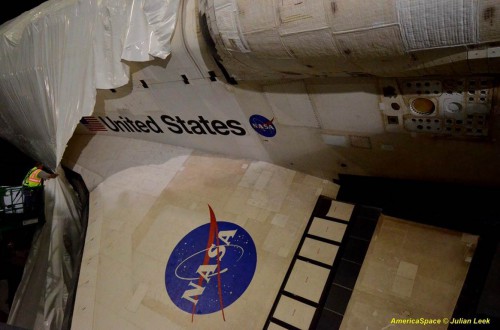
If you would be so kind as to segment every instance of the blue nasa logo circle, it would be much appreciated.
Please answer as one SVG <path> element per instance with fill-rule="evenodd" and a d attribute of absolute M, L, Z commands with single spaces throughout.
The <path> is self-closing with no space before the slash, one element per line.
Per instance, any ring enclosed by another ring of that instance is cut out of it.
<path fill-rule="evenodd" d="M 252 115 L 249 119 L 250 124 L 255 131 L 261 135 L 267 137 L 272 137 L 276 135 L 276 128 L 273 124 L 272 121 L 273 123 L 274 118 L 270 120 L 263 116 L 259 115 Z"/>
<path fill-rule="evenodd" d="M 210 243 L 213 226 L 209 223 L 200 226 L 189 233 L 177 244 L 168 260 L 165 272 L 165 282 L 167 293 L 174 304 L 182 310 L 191 314 L 208 314 L 220 311 L 233 303 L 242 295 L 249 285 L 254 275 L 256 269 L 257 255 L 255 245 L 250 235 L 241 227 L 233 223 L 221 221 L 217 221 L 217 232 L 213 235 L 218 237 L 218 244 Z"/>

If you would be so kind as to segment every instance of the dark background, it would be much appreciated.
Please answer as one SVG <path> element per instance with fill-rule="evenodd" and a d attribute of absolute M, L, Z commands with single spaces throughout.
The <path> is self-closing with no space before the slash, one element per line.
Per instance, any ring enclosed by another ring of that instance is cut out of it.
<path fill-rule="evenodd" d="M 0 23 L 3 23 L 14 18 L 18 16 L 24 12 L 33 8 L 46 1 L 44 0 L 18 0 L 20 1 L 10 2 L 7 7 L 5 4 L 0 12 Z"/>
<path fill-rule="evenodd" d="M 1 156 L 0 169 L 0 186 L 20 186 L 25 175 L 31 167 L 32 168 L 36 162 L 19 150 L 9 142 L 3 139 L 0 139 L 0 152 Z"/>

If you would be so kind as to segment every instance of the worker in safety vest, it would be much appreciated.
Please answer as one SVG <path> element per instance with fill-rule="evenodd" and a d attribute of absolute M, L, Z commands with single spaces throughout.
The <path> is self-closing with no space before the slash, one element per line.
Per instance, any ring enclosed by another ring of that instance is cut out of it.
<path fill-rule="evenodd" d="M 44 216 L 43 211 L 43 184 L 44 180 L 52 179 L 58 176 L 58 174 L 50 173 L 43 170 L 43 166 L 41 163 L 37 163 L 36 166 L 29 170 L 24 179 L 22 184 L 23 186 L 23 212 L 24 214 L 39 218 Z"/>
<path fill-rule="evenodd" d="M 43 165 L 39 163 L 36 166 L 31 169 L 30 170 L 25 177 L 23 181 L 23 187 L 32 188 L 34 188 L 39 187 L 43 185 L 43 180 L 47 180 L 58 176 L 58 174 L 49 173 L 43 170 Z"/>

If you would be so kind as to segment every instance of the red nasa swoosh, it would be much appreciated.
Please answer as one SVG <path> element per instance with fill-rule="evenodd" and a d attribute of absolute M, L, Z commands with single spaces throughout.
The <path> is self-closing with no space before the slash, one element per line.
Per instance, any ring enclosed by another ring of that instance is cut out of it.
<path fill-rule="evenodd" d="M 217 251 L 217 268 L 218 290 L 219 298 L 223 320 L 225 321 L 224 308 L 223 303 L 222 292 L 220 267 L 219 250 L 219 242 L 217 221 L 214 213 L 210 205 L 208 204 L 209 209 L 210 213 L 210 222 L 209 237 L 207 243 L 207 247 L 204 259 L 203 266 L 208 265 L 209 260 L 210 258 L 208 252 L 215 239 L 216 243 Z M 194 316 L 197 303 L 193 302 L 192 317 L 192 323 L 194 320 Z M 203 277 L 201 274 L 198 281 L 198 286 L 201 286 L 203 281 Z M 198 300 L 198 295 L 193 299 Z"/>
<path fill-rule="evenodd" d="M 263 126 L 268 126 L 272 125 L 272 124 L 274 120 L 274 116 L 272 119 L 265 123 L 263 123 Z"/>

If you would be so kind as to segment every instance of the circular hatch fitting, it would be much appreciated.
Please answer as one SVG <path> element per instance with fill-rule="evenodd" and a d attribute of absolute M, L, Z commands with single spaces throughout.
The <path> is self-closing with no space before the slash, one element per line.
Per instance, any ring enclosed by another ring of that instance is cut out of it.
<path fill-rule="evenodd" d="M 462 111 L 462 104 L 458 102 L 451 102 L 447 104 L 446 108 L 447 112 L 454 113 L 458 113 Z"/>
<path fill-rule="evenodd" d="M 413 112 L 423 115 L 429 115 L 433 113 L 436 109 L 435 105 L 430 99 L 424 98 L 417 98 L 410 102 L 410 107 Z"/>

